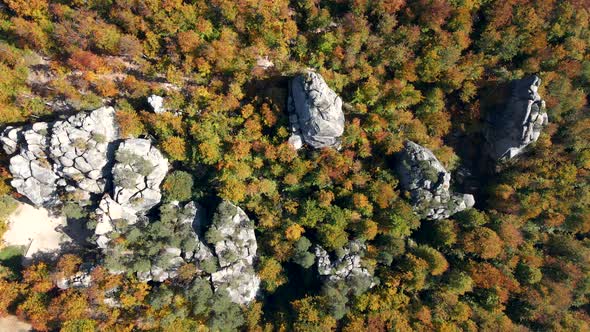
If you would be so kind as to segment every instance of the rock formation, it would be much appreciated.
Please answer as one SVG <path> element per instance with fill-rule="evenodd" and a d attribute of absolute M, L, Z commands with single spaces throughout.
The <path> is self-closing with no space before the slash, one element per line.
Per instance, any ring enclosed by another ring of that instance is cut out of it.
<path fill-rule="evenodd" d="M 260 283 L 253 268 L 253 264 L 257 249 L 257 245 L 252 222 L 239 207 L 224 201 L 219 206 L 208 232 L 213 250 L 205 244 L 198 233 L 203 223 L 203 210 L 198 204 L 191 202 L 181 207 L 178 202 L 171 202 L 161 210 L 161 221 L 163 212 L 167 207 L 175 212 L 166 216 L 169 227 L 178 232 L 174 237 L 181 239 L 181 246 L 164 246 L 157 254 L 149 256 L 150 265 L 148 271 L 136 273 L 139 280 L 161 282 L 177 276 L 179 268 L 188 263 L 194 263 L 200 276 L 205 278 L 206 272 L 205 264 L 218 262 L 219 267 L 207 276 L 211 281 L 214 291 L 226 290 L 231 300 L 236 303 L 243 304 L 252 301 L 256 296 Z M 128 226 L 139 227 L 143 230 L 150 222 L 147 218 L 140 216 L 128 216 L 129 211 L 106 195 L 96 212 L 98 221 L 95 231 L 98 246 L 103 249 L 105 255 L 121 254 L 111 240 L 112 236 L 119 237 L 122 230 L 117 227 L 119 218 L 127 220 L 124 227 Z M 109 271 L 113 273 L 125 272 L 118 269 Z"/>
<path fill-rule="evenodd" d="M 511 94 L 510 98 L 503 109 L 498 112 L 491 112 L 486 120 L 485 136 L 487 143 L 487 149 L 491 157 L 495 160 L 501 160 L 510 159 L 522 153 L 527 146 L 537 140 L 541 132 L 543 127 L 547 125 L 548 121 L 547 113 L 545 111 L 545 103 L 538 94 L 538 88 L 542 82 L 538 76 L 534 75 L 522 79 L 513 81 L 511 85 Z"/>
<path fill-rule="evenodd" d="M 335 281 L 345 280 L 356 277 L 368 280 L 370 286 L 374 286 L 373 274 L 366 268 L 361 265 L 361 259 L 366 247 L 364 244 L 358 241 L 351 241 L 343 250 L 340 256 L 332 262 L 327 251 L 318 245 L 315 248 L 315 254 L 317 259 L 318 269 L 318 273 L 323 276 L 327 276 L 329 281 L 337 282 Z"/>
<path fill-rule="evenodd" d="M 56 281 L 56 286 L 61 289 L 76 288 L 83 288 L 91 286 L 91 273 L 94 268 L 92 264 L 85 263 L 80 266 L 80 270 L 72 276 L 59 278 Z"/>
<path fill-rule="evenodd" d="M 152 95 L 147 98 L 148 102 L 152 108 L 154 112 L 154 113 L 159 114 L 163 113 L 167 111 L 164 107 L 164 98 L 160 96 L 156 95 Z"/>
<path fill-rule="evenodd" d="M 340 145 L 340 138 L 344 131 L 344 114 L 342 110 L 342 100 L 334 91 L 330 89 L 323 79 L 319 74 L 312 72 L 308 72 L 292 79 L 289 84 L 288 110 L 292 135 L 288 142 L 297 149 L 301 148 L 304 142 L 315 148 L 331 147 L 338 148 Z"/>
<path fill-rule="evenodd" d="M 161 201 L 160 185 L 168 171 L 168 161 L 150 141 L 145 139 L 121 139 L 116 125 L 114 108 L 104 107 L 90 112 L 81 112 L 64 120 L 37 123 L 21 128 L 7 127 L 0 136 L 3 149 L 11 156 L 9 168 L 13 176 L 12 185 L 36 205 L 50 207 L 57 205 L 62 199 L 71 201 L 88 200 L 101 198 L 95 211 L 96 225 L 94 229 L 96 243 L 107 258 L 111 257 L 110 273 L 122 273 L 135 263 L 141 263 L 133 268 L 140 280 L 161 282 L 176 276 L 180 267 L 193 262 L 202 276 L 206 272 L 214 290 L 227 290 L 232 301 L 242 304 L 250 302 L 256 295 L 260 282 L 253 268 L 257 247 L 253 224 L 243 210 L 228 202 L 221 203 L 210 228 L 211 232 L 217 234 L 211 242 L 212 249 L 200 239 L 199 230 L 203 222 L 202 209 L 193 201 L 181 207 L 177 201 L 161 207 L 161 221 L 175 236 L 160 241 L 155 253 L 146 254 L 149 250 L 131 250 L 122 246 L 116 239 L 126 232 L 135 229 L 134 237 L 143 236 L 136 228 L 143 230 L 151 223 L 148 212 Z M 57 281 L 60 288 L 85 287 L 91 282 L 88 273 L 81 272 L 71 278 L 63 278 Z"/>
<path fill-rule="evenodd" d="M 400 154 L 396 166 L 396 170 L 399 176 L 402 189 L 410 192 L 411 200 L 414 210 L 420 217 L 432 220 L 444 219 L 460 211 L 473 206 L 475 202 L 473 196 L 469 194 L 455 194 L 450 191 L 450 185 L 451 175 L 442 165 L 430 150 L 410 141 L 406 141 L 404 150 Z"/>
<path fill-rule="evenodd" d="M 256 275 L 253 268 L 253 264 L 257 249 L 257 244 L 254 229 L 254 225 L 242 209 L 224 200 L 218 208 L 209 232 L 215 232 L 213 247 L 218 258 L 221 269 L 211 274 L 211 278 L 215 290 L 221 288 L 226 289 L 232 301 L 240 304 L 247 303 L 254 299 L 259 288 L 260 280 Z"/>
<path fill-rule="evenodd" d="M 63 120 L 48 123 L 40 122 L 21 128 L 8 127 L 3 131 L 0 140 L 6 153 L 10 155 L 15 154 L 10 160 L 9 168 L 13 176 L 12 184 L 20 194 L 24 195 L 37 206 L 44 205 L 50 206 L 59 203 L 58 190 L 63 188 L 71 196 L 79 200 L 88 199 L 91 193 L 101 193 L 105 188 L 106 182 L 109 144 L 117 138 L 118 132 L 114 117 L 114 108 L 104 107 L 91 112 L 82 112 Z"/>
<path fill-rule="evenodd" d="M 159 187 L 165 176 L 168 170 L 168 161 L 161 153 L 158 149 L 153 146 L 149 140 L 141 139 L 129 139 L 120 143 L 115 155 L 116 162 L 113 168 L 113 181 L 115 185 L 113 195 L 114 200 L 118 203 L 125 206 L 131 206 L 138 211 L 144 211 L 148 210 L 160 202 L 161 196 Z"/>
<path fill-rule="evenodd" d="M 91 194 L 101 194 L 109 189 L 107 185 L 114 181 L 116 186 L 113 195 L 115 202 L 136 211 L 145 211 L 157 204 L 161 198 L 159 186 L 166 174 L 168 167 L 167 159 L 146 139 L 131 139 L 120 141 L 118 130 L 115 120 L 115 110 L 111 107 L 103 107 L 90 112 L 81 112 L 66 119 L 53 122 L 40 122 L 21 128 L 7 127 L 0 137 L 5 152 L 11 155 L 9 168 L 13 176 L 12 184 L 20 194 L 24 195 L 37 206 L 52 206 L 60 202 L 60 197 L 65 195 L 70 199 L 78 201 L 91 199 Z M 115 154 L 118 160 L 114 164 Z"/>

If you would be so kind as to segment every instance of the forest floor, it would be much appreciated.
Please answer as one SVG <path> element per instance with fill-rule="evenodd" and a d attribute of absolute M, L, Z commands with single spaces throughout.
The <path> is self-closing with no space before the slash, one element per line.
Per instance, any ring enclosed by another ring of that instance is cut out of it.
<path fill-rule="evenodd" d="M 4 235 L 3 240 L 7 246 L 25 246 L 25 252 L 24 258 L 32 258 L 35 253 L 47 253 L 59 250 L 63 242 L 67 241 L 67 237 L 58 229 L 66 225 L 66 221 L 65 217 L 58 217 L 50 216 L 48 210 L 41 208 L 36 208 L 30 204 L 20 203 L 18 208 L 10 216 L 8 222 L 8 230 Z"/>

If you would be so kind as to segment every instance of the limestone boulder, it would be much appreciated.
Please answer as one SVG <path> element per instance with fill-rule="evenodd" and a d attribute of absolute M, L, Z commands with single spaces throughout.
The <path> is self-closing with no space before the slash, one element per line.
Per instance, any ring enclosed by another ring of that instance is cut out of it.
<path fill-rule="evenodd" d="M 159 114 L 164 113 L 168 110 L 164 107 L 164 98 L 160 96 L 156 95 L 153 94 L 147 98 L 147 100 L 151 107 L 154 113 Z"/>
<path fill-rule="evenodd" d="M 289 85 L 288 110 L 292 137 L 289 141 L 295 148 L 301 147 L 303 142 L 314 148 L 332 147 L 335 148 L 340 148 L 340 138 L 343 134 L 345 121 L 342 109 L 342 99 L 327 85 L 322 76 L 314 72 L 309 71 L 292 79 Z"/>
<path fill-rule="evenodd" d="M 81 112 L 66 119 L 52 122 L 40 122 L 21 128 L 7 127 L 0 136 L 0 141 L 6 154 L 13 155 L 10 161 L 9 168 L 13 176 L 12 184 L 18 192 L 25 196 L 37 206 L 51 206 L 59 203 L 58 194 L 60 188 L 80 200 L 88 199 L 90 195 L 104 192 L 107 180 L 109 157 L 108 149 L 110 145 L 119 136 L 114 115 L 114 109 L 110 107 L 103 107 L 90 112 Z"/>
<path fill-rule="evenodd" d="M 362 242 L 358 241 L 351 241 L 342 251 L 337 258 L 332 261 L 327 251 L 320 246 L 319 245 L 315 247 L 315 252 L 318 268 L 318 273 L 323 276 L 327 277 L 329 281 L 335 282 L 352 278 L 358 278 L 365 279 L 370 287 L 375 285 L 373 275 L 367 268 L 362 265 L 361 260 L 367 247 Z"/>
<path fill-rule="evenodd" d="M 254 271 L 253 265 L 257 250 L 257 244 L 254 229 L 254 225 L 242 209 L 224 200 L 218 207 L 209 231 L 215 234 L 214 252 L 218 259 L 221 269 L 213 273 L 211 277 L 215 290 L 226 288 L 233 302 L 241 304 L 250 302 L 254 299 L 259 288 L 260 280 Z"/>
<path fill-rule="evenodd" d="M 442 165 L 430 150 L 411 141 L 407 141 L 402 151 L 398 156 L 396 163 L 396 170 L 399 177 L 401 189 L 410 192 L 410 198 L 415 212 L 422 218 L 433 220 L 445 219 L 458 212 L 473 206 L 475 202 L 473 196 L 469 194 L 457 194 L 452 192 L 450 187 L 451 175 Z"/>
<path fill-rule="evenodd" d="M 133 209 L 137 211 L 147 211 L 160 202 L 161 198 L 160 185 L 166 175 L 168 168 L 168 161 L 162 154 L 149 140 L 143 139 L 128 139 L 121 142 L 115 154 L 116 161 L 112 171 L 113 175 L 114 188 L 113 197 L 116 202 L 122 205 Z"/>
<path fill-rule="evenodd" d="M 2 137 L 3 148 L 7 152 L 11 152 L 15 155 L 10 158 L 9 169 L 13 177 L 11 184 L 19 193 L 26 197 L 36 206 L 47 205 L 56 205 L 59 201 L 57 194 L 57 181 L 59 177 L 54 170 L 53 165 L 48 152 L 48 135 L 50 128 L 49 124 L 44 122 L 39 122 L 21 129 L 13 128 L 8 128 L 3 132 Z"/>
<path fill-rule="evenodd" d="M 548 118 L 545 108 L 545 102 L 538 93 L 538 89 L 541 83 L 541 79 L 536 74 L 522 79 L 516 80 L 511 83 L 511 95 L 503 108 L 496 112 L 491 112 L 486 119 L 485 136 L 487 143 L 487 150 L 490 156 L 495 160 L 506 160 L 511 159 L 519 155 L 532 143 L 538 140 L 543 128 L 548 124 Z"/>
<path fill-rule="evenodd" d="M 63 121 L 57 121 L 53 124 L 50 142 L 50 154 L 56 173 L 68 183 L 72 183 L 77 190 L 81 191 L 82 196 L 88 198 L 90 194 L 98 194 L 104 192 L 108 174 L 107 164 L 109 164 L 109 147 L 118 137 L 118 129 L 115 121 L 115 110 L 111 107 L 103 107 L 91 112 L 82 112 Z"/>

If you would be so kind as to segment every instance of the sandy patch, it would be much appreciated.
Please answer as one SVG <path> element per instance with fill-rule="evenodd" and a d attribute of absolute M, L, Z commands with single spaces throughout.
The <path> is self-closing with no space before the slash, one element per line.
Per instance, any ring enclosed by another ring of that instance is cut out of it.
<path fill-rule="evenodd" d="M 32 330 L 31 325 L 24 322 L 18 320 L 16 316 L 9 315 L 9 316 L 0 318 L 0 332 L 21 332 L 30 331 Z"/>
<path fill-rule="evenodd" d="M 42 252 L 51 252 L 60 248 L 60 244 L 67 240 L 67 237 L 56 229 L 66 225 L 66 219 L 63 217 L 51 217 L 46 209 L 42 208 L 37 208 L 29 204 L 19 203 L 19 207 L 8 217 L 8 230 L 4 235 L 3 239 L 6 245 L 22 245 L 28 248 L 25 257 L 30 259 L 35 253 Z"/>

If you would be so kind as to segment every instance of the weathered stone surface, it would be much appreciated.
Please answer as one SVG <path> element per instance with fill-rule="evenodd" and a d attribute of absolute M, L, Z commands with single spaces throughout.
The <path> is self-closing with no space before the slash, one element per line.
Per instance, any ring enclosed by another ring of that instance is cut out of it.
<path fill-rule="evenodd" d="M 233 302 L 242 304 L 252 301 L 255 297 L 259 287 L 260 280 L 256 275 L 252 266 L 256 256 L 257 246 L 254 230 L 254 225 L 242 209 L 224 200 L 219 206 L 210 229 L 217 233 L 220 237 L 219 241 L 214 243 L 214 249 L 215 253 L 218 258 L 221 269 L 210 276 L 213 283 L 215 290 L 222 288 L 227 290 Z"/>
<path fill-rule="evenodd" d="M 430 150 L 410 141 L 406 141 L 404 150 L 399 154 L 396 167 L 402 189 L 410 192 L 411 200 L 414 210 L 420 217 L 432 220 L 444 219 L 460 211 L 473 206 L 475 202 L 473 196 L 469 194 L 455 194 L 450 191 L 450 185 L 451 175 L 442 165 Z"/>
<path fill-rule="evenodd" d="M 95 212 L 97 221 L 97 224 L 94 231 L 98 237 L 96 242 L 99 248 L 106 249 L 110 240 L 108 236 L 115 228 L 115 222 L 120 219 L 127 220 L 127 224 L 135 224 L 137 221 L 137 211 L 131 207 L 122 205 L 112 199 L 110 195 L 105 194 L 100 202 L 98 207 Z"/>
<path fill-rule="evenodd" d="M 122 142 L 119 146 L 116 152 L 116 162 L 113 168 L 113 181 L 115 186 L 113 196 L 115 201 L 124 206 L 130 207 L 138 211 L 146 211 L 160 202 L 161 198 L 160 188 L 159 187 L 168 170 L 168 161 L 157 148 L 153 146 L 149 140 L 143 139 L 129 139 Z"/>
<path fill-rule="evenodd" d="M 2 144 L 2 146 L 7 155 L 13 155 L 17 150 L 21 129 L 9 126 L 4 129 L 4 130 L 0 136 L 0 141 Z"/>
<path fill-rule="evenodd" d="M 356 277 L 367 279 L 371 287 L 374 285 L 373 274 L 366 268 L 362 266 L 361 259 L 367 247 L 362 243 L 358 241 L 351 241 L 343 250 L 340 257 L 333 261 L 332 262 L 327 251 L 318 245 L 315 248 L 315 253 L 317 260 L 319 274 L 323 276 L 327 276 L 330 281 L 338 281 Z"/>
<path fill-rule="evenodd" d="M 118 131 L 115 119 L 115 110 L 111 107 L 103 107 L 94 111 L 79 113 L 69 118 L 65 121 L 58 121 L 53 124 L 52 129 L 50 153 L 57 175 L 75 184 L 77 189 L 89 193 L 102 193 L 105 189 L 107 171 L 106 167 L 109 162 L 107 150 L 109 145 L 118 138 Z"/>
<path fill-rule="evenodd" d="M 154 112 L 154 113 L 159 114 L 163 113 L 167 111 L 164 107 L 164 98 L 160 96 L 156 95 L 150 95 L 147 100 L 151 107 Z"/>
<path fill-rule="evenodd" d="M 80 269 L 77 273 L 72 276 L 59 278 L 56 281 L 56 286 L 61 289 L 76 288 L 85 288 L 90 286 L 92 280 L 91 273 L 94 268 L 92 264 L 85 263 L 81 265 Z"/>
<path fill-rule="evenodd" d="M 194 202 L 188 202 L 184 207 L 184 211 L 186 211 L 185 217 L 181 221 L 181 223 L 187 223 L 191 224 L 195 239 L 196 243 L 196 248 L 193 252 L 189 253 L 184 253 L 186 261 L 193 261 L 199 266 L 202 261 L 209 259 L 213 257 L 213 255 L 211 251 L 198 235 L 200 226 L 202 225 L 204 216 L 203 217 L 204 212 L 201 206 Z M 170 204 L 178 204 L 177 202 L 173 202 Z"/>
<path fill-rule="evenodd" d="M 243 261 L 239 261 L 231 265 L 212 274 L 211 279 L 215 290 L 225 289 L 227 292 L 232 302 L 240 304 L 248 303 L 255 298 L 260 286 L 260 280 L 256 275 L 252 266 L 247 264 Z"/>
<path fill-rule="evenodd" d="M 67 192 L 72 194 L 79 199 L 87 199 L 91 193 L 100 193 L 104 191 L 106 166 L 109 160 L 107 152 L 108 144 L 115 140 L 118 134 L 114 116 L 114 109 L 110 107 L 104 107 L 91 112 L 82 112 L 68 118 L 49 123 L 41 122 L 22 128 L 7 127 L 0 137 L 4 150 L 9 154 L 17 154 L 11 158 L 9 167 L 14 178 L 12 184 L 18 192 L 27 197 L 37 206 L 44 205 L 50 206 L 59 202 L 57 191 L 59 187 L 64 187 Z"/>
<path fill-rule="evenodd" d="M 511 87 L 511 96 L 506 105 L 500 112 L 491 112 L 486 120 L 485 136 L 489 155 L 496 160 L 504 160 L 513 158 L 523 152 L 527 146 L 537 140 L 543 128 L 548 122 L 548 117 L 545 111 L 545 103 L 538 93 L 538 89 L 541 83 L 540 77 L 533 75 L 522 79 L 513 81 Z"/>
<path fill-rule="evenodd" d="M 340 138 L 344 131 L 344 114 L 342 110 L 342 100 L 334 91 L 330 89 L 323 79 L 319 74 L 312 72 L 308 72 L 292 79 L 289 86 L 288 108 L 289 112 L 292 135 L 297 136 L 301 136 L 302 140 L 314 148 L 330 147 L 339 148 L 340 144 Z M 294 138 L 288 141 L 297 148 L 300 147 L 300 139 Z"/>
<path fill-rule="evenodd" d="M 58 176 L 54 171 L 47 152 L 48 148 L 48 141 L 47 136 L 49 127 L 47 123 L 40 122 L 22 129 L 13 128 L 7 131 L 4 131 L 2 140 L 5 152 L 18 153 L 10 159 L 9 169 L 13 176 L 11 184 L 18 192 L 26 197 L 35 205 L 51 205 L 55 204 L 59 201 L 56 192 Z M 15 144 L 5 142 L 14 142 Z"/>

